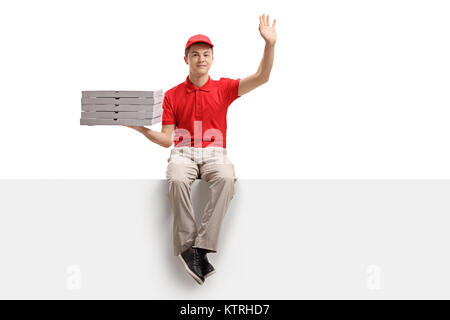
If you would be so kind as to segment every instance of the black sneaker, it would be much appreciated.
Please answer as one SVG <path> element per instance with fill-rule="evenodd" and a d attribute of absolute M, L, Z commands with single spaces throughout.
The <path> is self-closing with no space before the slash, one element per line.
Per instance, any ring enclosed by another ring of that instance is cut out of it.
<path fill-rule="evenodd" d="M 202 261 L 201 256 L 197 249 L 193 248 L 189 248 L 180 254 L 178 256 L 182 262 L 186 269 L 189 274 L 201 285 L 204 283 L 204 277 L 202 273 L 201 263 Z"/>
<path fill-rule="evenodd" d="M 197 248 L 198 252 L 199 251 L 201 258 L 201 267 L 204 278 L 206 278 L 212 275 L 216 272 L 215 268 L 210 263 L 207 258 L 207 256 L 208 250 L 203 249 L 201 248 Z"/>

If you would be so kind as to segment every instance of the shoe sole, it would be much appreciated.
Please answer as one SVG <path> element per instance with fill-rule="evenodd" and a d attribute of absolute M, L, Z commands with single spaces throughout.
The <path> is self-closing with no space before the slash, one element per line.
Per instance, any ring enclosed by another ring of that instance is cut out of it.
<path fill-rule="evenodd" d="M 195 273 L 191 271 L 184 259 L 182 257 L 180 253 L 178 256 L 181 261 L 183 264 L 186 270 L 194 279 L 198 283 L 201 285 L 203 284 L 203 282 Z"/>
<path fill-rule="evenodd" d="M 204 275 L 204 277 L 205 279 L 210 276 L 216 273 L 216 270 L 214 270 Z"/>

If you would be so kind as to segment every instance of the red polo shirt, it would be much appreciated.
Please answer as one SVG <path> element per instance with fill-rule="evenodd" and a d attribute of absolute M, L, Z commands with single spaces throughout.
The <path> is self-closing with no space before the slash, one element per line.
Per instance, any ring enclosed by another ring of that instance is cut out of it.
<path fill-rule="evenodd" d="M 199 88 L 192 83 L 187 75 L 186 81 L 178 85 L 165 92 L 162 106 L 163 110 L 162 119 L 162 125 L 175 124 L 175 128 L 174 147 L 180 147 L 184 146 L 197 147 L 217 146 L 226 148 L 227 112 L 229 105 L 238 98 L 238 90 L 240 79 L 220 78 L 220 80 L 212 80 L 209 76 L 206 84 Z"/>

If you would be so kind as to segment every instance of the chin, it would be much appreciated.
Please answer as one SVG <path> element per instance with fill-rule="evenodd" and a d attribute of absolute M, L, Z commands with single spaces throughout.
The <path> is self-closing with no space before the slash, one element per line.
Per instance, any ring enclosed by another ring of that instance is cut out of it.
<path fill-rule="evenodd" d="M 208 71 L 207 69 L 199 70 L 198 69 L 194 71 L 195 73 L 201 75 L 208 74 L 209 69 Z"/>

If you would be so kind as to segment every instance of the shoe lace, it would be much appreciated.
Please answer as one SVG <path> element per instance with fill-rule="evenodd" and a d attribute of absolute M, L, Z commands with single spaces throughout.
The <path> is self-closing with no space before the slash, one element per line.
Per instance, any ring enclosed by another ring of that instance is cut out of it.
<path fill-rule="evenodd" d="M 200 266 L 201 264 L 202 255 L 201 255 L 197 249 L 194 249 L 193 257 L 194 259 L 194 265 Z"/>

